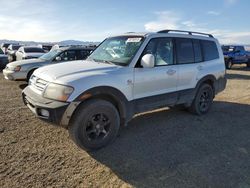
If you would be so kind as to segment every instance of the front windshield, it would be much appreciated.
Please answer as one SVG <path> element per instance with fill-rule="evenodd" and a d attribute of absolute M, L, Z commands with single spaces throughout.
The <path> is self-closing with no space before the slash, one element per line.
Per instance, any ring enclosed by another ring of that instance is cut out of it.
<path fill-rule="evenodd" d="M 52 60 L 62 51 L 59 49 L 55 49 L 57 50 L 48 51 L 50 52 L 46 53 L 40 57 L 40 59 L 47 60 Z"/>
<path fill-rule="evenodd" d="M 114 37 L 106 39 L 103 43 L 101 43 L 99 47 L 89 56 L 88 60 L 91 60 L 99 62 L 110 63 L 118 65 L 127 66 L 130 62 L 138 50 L 141 45 L 143 41 L 143 37 L 139 36 L 120 36 L 118 37 Z"/>

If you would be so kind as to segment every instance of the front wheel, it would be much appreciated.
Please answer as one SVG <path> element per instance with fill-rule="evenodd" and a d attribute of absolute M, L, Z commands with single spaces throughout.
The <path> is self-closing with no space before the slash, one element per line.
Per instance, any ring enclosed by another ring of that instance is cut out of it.
<path fill-rule="evenodd" d="M 119 114 L 117 110 L 113 104 L 107 101 L 96 99 L 85 102 L 87 104 L 82 105 L 77 111 L 73 118 L 72 122 L 70 123 L 69 132 L 71 137 L 76 144 L 81 148 L 87 150 L 95 150 L 103 147 L 115 139 L 118 133 L 120 125 L 120 119 Z"/>
<path fill-rule="evenodd" d="M 199 115 L 206 114 L 209 110 L 212 104 L 214 96 L 214 93 L 212 87 L 208 84 L 204 84 L 199 88 L 195 98 L 193 101 L 191 106 L 190 109 L 191 112 L 196 114 Z"/>
<path fill-rule="evenodd" d="M 36 69 L 29 71 L 26 78 L 26 82 L 29 82 L 29 80 L 31 76 L 35 70 Z"/>

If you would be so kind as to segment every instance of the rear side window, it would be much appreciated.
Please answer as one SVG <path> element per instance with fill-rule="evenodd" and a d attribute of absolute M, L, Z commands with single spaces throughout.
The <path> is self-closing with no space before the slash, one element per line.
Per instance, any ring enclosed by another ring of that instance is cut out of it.
<path fill-rule="evenodd" d="M 26 51 L 24 52 L 29 53 L 44 53 L 44 50 L 41 48 L 36 48 L 28 47 L 23 49 Z"/>
<path fill-rule="evenodd" d="M 202 61 L 202 53 L 201 49 L 200 42 L 199 40 L 193 40 L 193 44 L 194 56 L 195 62 L 197 63 Z"/>
<path fill-rule="evenodd" d="M 194 53 L 192 41 L 191 39 L 183 39 L 177 38 L 176 41 L 177 60 L 179 64 L 194 63 Z"/>
<path fill-rule="evenodd" d="M 216 59 L 220 58 L 219 57 L 219 55 L 217 47 L 215 43 L 216 42 L 210 41 L 201 40 L 202 47 L 203 51 L 204 61 L 208 61 Z"/>

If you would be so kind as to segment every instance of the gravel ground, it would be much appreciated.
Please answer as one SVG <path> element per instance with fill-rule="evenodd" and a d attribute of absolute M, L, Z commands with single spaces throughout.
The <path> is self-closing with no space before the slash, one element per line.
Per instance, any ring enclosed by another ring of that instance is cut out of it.
<path fill-rule="evenodd" d="M 78 149 L 70 139 L 67 130 L 52 126 L 37 119 L 33 115 L 21 102 L 21 91 L 25 86 L 25 82 L 16 82 L 6 81 L 0 72 L 0 181 L 0 187 L 4 188 L 23 187 L 130 187 L 187 187 L 250 188 L 250 70 L 241 66 L 228 71 L 228 84 L 226 90 L 217 96 L 211 110 L 207 115 L 199 117 L 182 111 L 164 109 L 136 116 L 127 127 L 122 129 L 116 141 L 104 149 L 91 153 Z"/>

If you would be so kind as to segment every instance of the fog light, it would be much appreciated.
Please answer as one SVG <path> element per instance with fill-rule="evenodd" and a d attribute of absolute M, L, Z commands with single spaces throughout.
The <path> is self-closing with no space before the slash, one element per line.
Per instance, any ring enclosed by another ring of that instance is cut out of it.
<path fill-rule="evenodd" d="M 40 111 L 41 115 L 45 117 L 49 117 L 49 111 L 44 109 L 41 109 Z"/>

